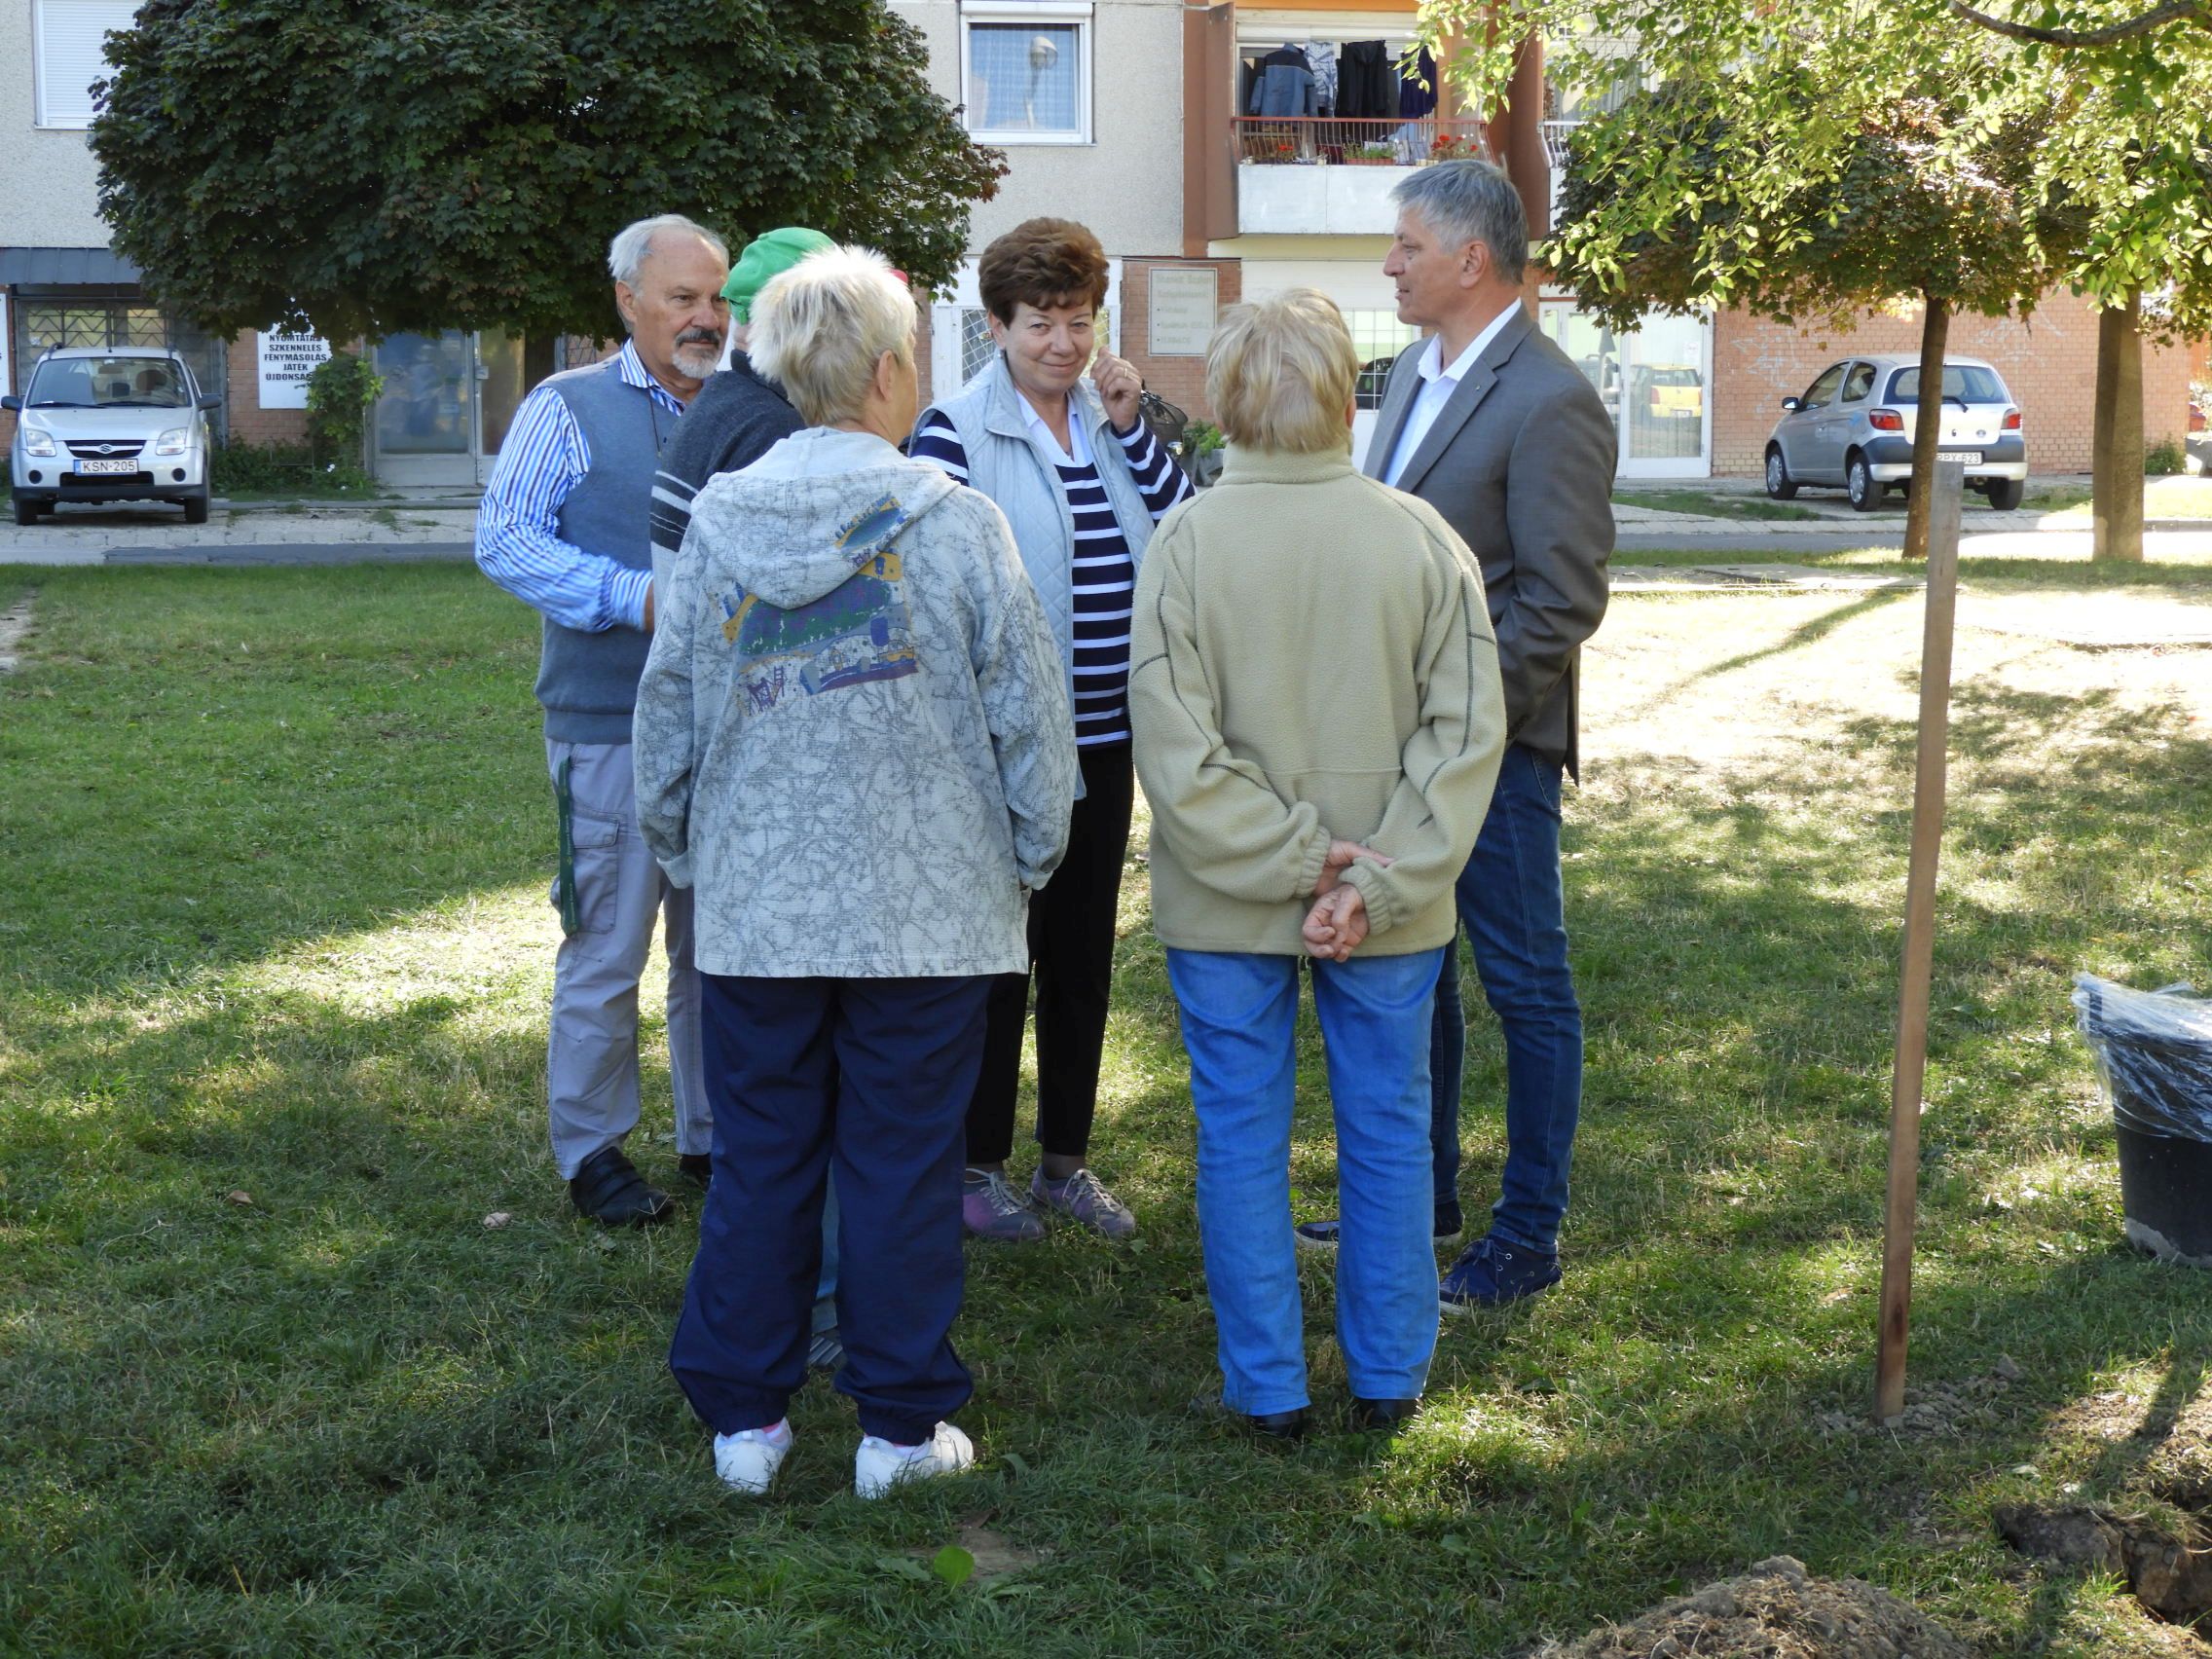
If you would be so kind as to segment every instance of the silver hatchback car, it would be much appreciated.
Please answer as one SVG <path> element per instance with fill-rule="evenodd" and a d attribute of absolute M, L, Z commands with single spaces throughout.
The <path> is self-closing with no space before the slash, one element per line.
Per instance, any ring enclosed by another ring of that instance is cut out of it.
<path fill-rule="evenodd" d="M 1861 512 L 1879 508 L 1889 486 L 1909 481 L 1921 378 L 1918 356 L 1898 354 L 1850 357 L 1826 367 L 1801 396 L 1783 398 L 1784 416 L 1771 432 L 1764 458 L 1766 492 L 1776 499 L 1792 499 L 1801 486 L 1841 486 Z M 1951 357 L 1943 365 L 1939 458 L 1963 460 L 1969 488 L 1986 495 L 1994 508 L 2014 509 L 2021 502 L 2027 473 L 2022 414 L 1994 366 L 1978 359 Z"/>
<path fill-rule="evenodd" d="M 0 397 L 0 406 L 18 412 L 18 428 L 10 453 L 11 495 L 16 524 L 29 526 L 57 502 L 154 499 L 180 503 L 188 524 L 205 523 L 209 505 L 209 434 L 205 411 L 221 406 L 221 398 L 203 394 L 182 356 L 159 349 L 121 347 L 51 349 L 33 364 L 23 396 Z"/>

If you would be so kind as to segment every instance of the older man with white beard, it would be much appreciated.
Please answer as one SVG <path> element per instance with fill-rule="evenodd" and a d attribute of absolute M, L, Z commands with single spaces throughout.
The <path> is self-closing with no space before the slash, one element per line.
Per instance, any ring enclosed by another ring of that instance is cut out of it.
<path fill-rule="evenodd" d="M 641 1116 L 636 997 L 658 917 L 665 916 L 668 1031 L 679 1167 L 703 1185 L 711 1172 L 712 1116 L 703 1086 L 690 892 L 671 887 L 638 832 L 630 735 L 636 693 L 655 618 L 648 520 L 654 473 L 663 448 L 721 356 L 727 320 L 725 244 L 710 231 L 676 214 L 635 222 L 614 238 L 608 257 L 616 307 L 630 336 L 614 358 L 548 378 L 519 407 L 481 504 L 474 551 L 487 576 L 543 614 L 543 643 L 535 695 L 544 709 L 546 752 L 558 811 L 560 862 L 553 895 L 565 936 L 557 956 L 549 1035 L 548 1108 L 552 1153 L 578 1213 L 609 1226 L 646 1225 L 670 1214 L 671 1200 L 628 1161 L 621 1144 Z"/>

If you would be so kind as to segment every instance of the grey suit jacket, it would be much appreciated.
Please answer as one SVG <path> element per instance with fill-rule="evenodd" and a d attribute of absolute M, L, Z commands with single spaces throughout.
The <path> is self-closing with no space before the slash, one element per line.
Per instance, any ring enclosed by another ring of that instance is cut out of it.
<path fill-rule="evenodd" d="M 1606 565 L 1615 541 L 1610 498 L 1616 456 L 1615 424 L 1587 378 L 1560 349 L 1535 329 L 1524 307 L 1502 326 L 1453 393 L 1398 481 L 1398 486 L 1436 507 L 1477 555 L 1496 641 L 1505 699 L 1508 738 L 1578 773 L 1578 647 L 1600 626 L 1608 599 Z M 1384 478 L 1421 384 L 1418 366 L 1425 340 L 1403 351 L 1392 366 L 1364 471 Z"/>

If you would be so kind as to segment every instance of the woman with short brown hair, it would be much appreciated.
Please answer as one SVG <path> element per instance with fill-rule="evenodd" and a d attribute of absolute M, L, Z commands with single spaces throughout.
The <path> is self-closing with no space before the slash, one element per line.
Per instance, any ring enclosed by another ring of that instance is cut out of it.
<path fill-rule="evenodd" d="M 976 1235 L 1007 1241 L 1041 1239 L 1050 1213 L 1114 1237 L 1134 1233 L 1135 1217 L 1086 1166 L 1107 1017 L 1119 893 L 1134 795 L 1127 696 L 1131 594 L 1155 522 L 1192 493 L 1189 481 L 1139 417 L 1140 381 L 1130 365 L 1100 348 L 1095 329 L 1110 272 L 1100 241 L 1080 223 L 1035 217 L 991 242 L 978 261 L 978 282 L 998 354 L 966 386 L 922 414 L 909 451 L 991 498 L 1008 517 L 1023 563 L 1063 650 L 1083 774 L 1066 856 L 1050 885 L 1032 899 L 1027 931 L 1037 994 L 1039 1166 L 1024 1195 L 1006 1179 L 1016 1112 L 1029 975 L 1003 976 L 990 994 L 984 1064 L 969 1117 L 963 1221 Z"/>

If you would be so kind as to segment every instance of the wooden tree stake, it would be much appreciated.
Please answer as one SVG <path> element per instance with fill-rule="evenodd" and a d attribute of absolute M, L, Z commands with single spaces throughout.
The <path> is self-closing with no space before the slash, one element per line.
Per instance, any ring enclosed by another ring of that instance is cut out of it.
<path fill-rule="evenodd" d="M 1919 1123 L 1925 1072 L 1938 858 L 1944 820 L 1949 699 L 1964 471 L 1961 461 L 1938 461 L 1930 503 L 1917 761 L 1894 1068 L 1874 1415 L 1885 1419 L 1902 1413 L 1919 1165 Z"/>

